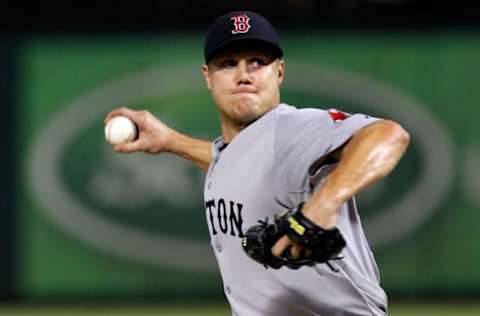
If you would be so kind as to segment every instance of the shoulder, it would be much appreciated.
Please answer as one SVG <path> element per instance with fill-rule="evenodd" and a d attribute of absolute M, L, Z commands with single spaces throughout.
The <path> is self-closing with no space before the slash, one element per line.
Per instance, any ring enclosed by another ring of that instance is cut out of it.
<path fill-rule="evenodd" d="M 277 110 L 277 118 L 278 122 L 282 124 L 282 128 L 286 128 L 291 124 L 296 125 L 300 124 L 300 125 L 310 121 L 320 122 L 327 119 L 329 114 L 329 109 L 311 108 L 299 108 L 285 104 L 280 104 Z"/>
<path fill-rule="evenodd" d="M 276 150 L 288 150 L 306 145 L 312 139 L 323 133 L 330 128 L 330 124 L 328 120 L 328 111 L 326 110 L 315 108 L 303 108 L 299 109 L 295 107 L 287 105 L 281 105 L 277 110 L 274 133 L 275 145 Z"/>
<path fill-rule="evenodd" d="M 328 113 L 328 109 L 317 108 L 307 107 L 300 108 L 288 104 L 282 103 L 283 104 L 279 104 L 275 110 L 279 116 L 284 117 L 299 117 L 307 115 L 317 115 L 326 114 Z"/>
<path fill-rule="evenodd" d="M 298 108 L 287 105 L 282 105 L 277 111 L 277 120 L 276 120 L 278 132 L 300 129 L 313 129 L 317 130 L 326 129 L 337 129 L 365 119 L 374 118 L 368 115 L 356 113 L 350 113 L 334 108 Z"/>
<path fill-rule="evenodd" d="M 331 107 L 321 108 L 303 108 L 299 109 L 295 107 L 288 106 L 289 108 L 278 112 L 278 119 L 283 123 L 282 127 L 288 126 L 288 123 L 294 124 L 312 124 L 317 127 L 321 126 L 333 128 L 337 129 L 341 127 L 347 126 L 358 123 L 363 124 L 363 121 L 370 122 L 379 120 L 379 118 L 363 113 L 351 113 Z"/>

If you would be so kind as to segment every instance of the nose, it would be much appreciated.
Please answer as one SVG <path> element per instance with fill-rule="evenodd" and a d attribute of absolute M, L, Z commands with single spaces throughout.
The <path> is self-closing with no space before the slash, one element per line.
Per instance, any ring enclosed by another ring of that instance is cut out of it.
<path fill-rule="evenodd" d="M 237 65 L 236 73 L 237 77 L 237 82 L 240 83 L 251 83 L 251 76 L 248 67 L 247 62 L 244 60 L 240 60 Z"/>

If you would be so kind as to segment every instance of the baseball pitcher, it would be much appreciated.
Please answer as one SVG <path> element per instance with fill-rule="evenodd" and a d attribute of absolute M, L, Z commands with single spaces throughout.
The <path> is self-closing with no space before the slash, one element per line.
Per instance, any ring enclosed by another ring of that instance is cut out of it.
<path fill-rule="evenodd" d="M 192 138 L 170 128 L 146 111 L 134 111 L 123 107 L 107 114 L 106 121 L 117 115 L 127 116 L 137 124 L 139 134 L 136 140 L 114 146 L 114 151 L 127 153 L 137 151 L 152 153 L 170 152 L 189 160 L 206 171 L 204 191 L 206 220 L 210 234 L 210 241 L 222 275 L 224 291 L 235 316 L 387 315 L 387 297 L 379 283 L 379 271 L 363 231 L 354 196 L 368 185 L 388 175 L 399 161 L 409 142 L 409 134 L 397 123 L 363 114 L 352 114 L 333 109 L 300 109 L 280 101 L 280 87 L 285 75 L 285 62 L 277 33 L 266 19 L 252 11 L 226 13 L 215 20 L 207 33 L 204 52 L 205 64 L 201 68 L 206 85 L 219 112 L 221 135 L 212 142 Z"/>

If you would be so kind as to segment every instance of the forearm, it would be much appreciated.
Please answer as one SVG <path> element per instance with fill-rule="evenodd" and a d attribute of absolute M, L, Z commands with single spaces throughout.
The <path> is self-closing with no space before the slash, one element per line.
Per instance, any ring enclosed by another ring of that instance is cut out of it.
<path fill-rule="evenodd" d="M 396 165 L 405 151 L 409 141 L 408 134 L 396 123 L 389 121 L 380 121 L 367 126 L 354 135 L 343 150 L 338 164 L 335 168 L 326 178 L 322 185 L 305 204 L 303 210 L 304 214 L 318 224 L 327 228 L 335 225 L 336 211 L 339 206 L 368 185 L 388 175 Z"/>
<path fill-rule="evenodd" d="M 183 134 L 177 132 L 175 135 L 173 144 L 171 146 L 170 152 L 174 154 L 182 157 L 190 161 L 196 165 L 203 170 L 207 171 L 209 166 L 212 159 L 211 149 L 212 144 L 211 142 L 189 137 Z"/>

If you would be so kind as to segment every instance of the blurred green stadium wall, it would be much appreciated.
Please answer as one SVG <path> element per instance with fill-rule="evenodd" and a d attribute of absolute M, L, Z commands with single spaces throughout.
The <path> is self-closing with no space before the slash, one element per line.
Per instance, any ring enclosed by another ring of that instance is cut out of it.
<path fill-rule="evenodd" d="M 166 36 L 116 37 L 36 37 L 24 41 L 19 59 L 16 117 L 17 192 L 15 201 L 17 217 L 17 290 L 28 299 L 148 297 L 179 298 L 222 297 L 221 282 L 209 243 L 202 198 L 203 174 L 185 161 L 168 155 L 150 156 L 141 154 L 115 155 L 103 139 L 103 117 L 109 111 L 120 106 L 150 110 L 168 124 L 187 133 L 210 139 L 220 134 L 216 111 L 201 78 L 202 37 L 171 34 Z M 303 107 L 335 108 L 353 112 L 362 112 L 399 121 L 411 132 L 412 143 L 406 156 L 392 175 L 358 196 L 359 209 L 381 271 L 381 283 L 390 294 L 416 297 L 440 294 L 474 295 L 480 293 L 480 240 L 476 226 L 480 219 L 480 145 L 479 141 L 480 91 L 478 84 L 480 45 L 477 33 L 339 33 L 287 34 L 283 36 L 287 66 L 282 98 L 284 102 Z"/>

